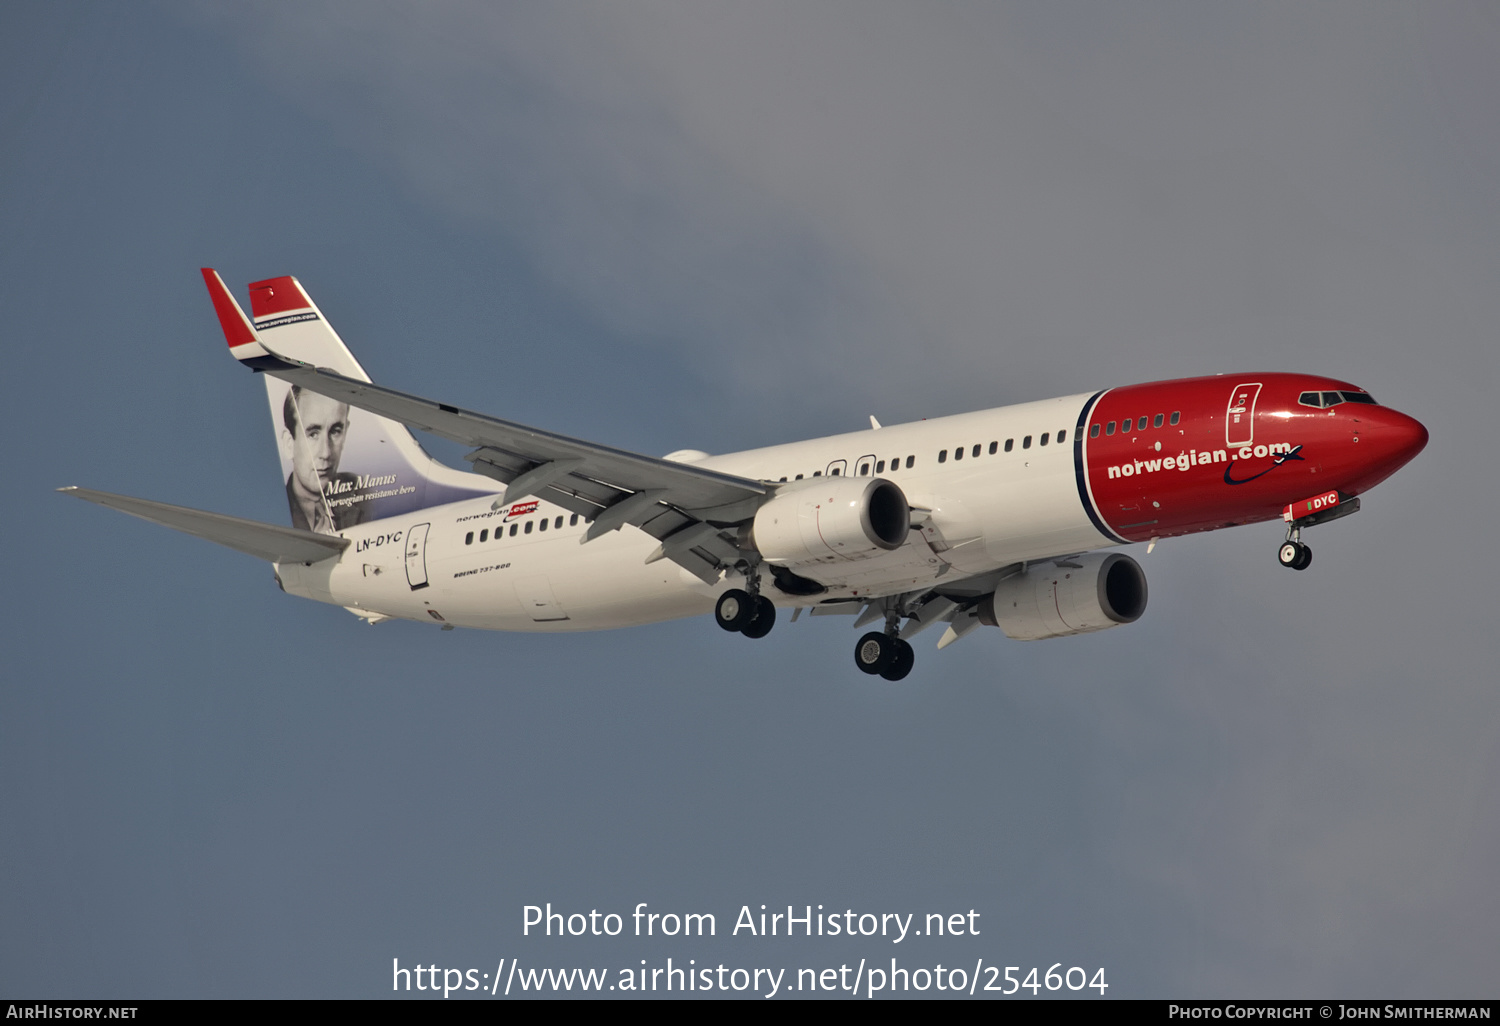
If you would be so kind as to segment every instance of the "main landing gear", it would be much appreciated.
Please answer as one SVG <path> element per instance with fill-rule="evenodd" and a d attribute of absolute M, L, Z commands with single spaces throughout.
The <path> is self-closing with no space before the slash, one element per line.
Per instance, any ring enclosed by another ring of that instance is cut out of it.
<path fill-rule="evenodd" d="M 721 595 L 716 605 L 715 616 L 720 627 L 727 631 L 740 633 L 751 638 L 765 637 L 775 625 L 776 612 L 773 603 L 766 597 L 740 589 L 730 589 Z"/>
<path fill-rule="evenodd" d="M 885 632 L 870 632 L 860 638 L 855 649 L 855 664 L 862 671 L 892 681 L 904 679 L 912 670 L 915 660 L 915 654 L 911 644 L 897 636 L 899 619 L 893 614 L 888 617 Z"/>
<path fill-rule="evenodd" d="M 1294 522 L 1288 527 L 1286 539 L 1280 547 L 1278 553 L 1278 559 L 1281 565 L 1297 570 L 1305 570 L 1313 560 L 1310 547 L 1301 541 L 1301 525 Z"/>

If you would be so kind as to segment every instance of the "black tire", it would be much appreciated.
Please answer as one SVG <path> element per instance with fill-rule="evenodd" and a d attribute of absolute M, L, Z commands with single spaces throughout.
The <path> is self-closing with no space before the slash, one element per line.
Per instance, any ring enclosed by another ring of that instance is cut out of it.
<path fill-rule="evenodd" d="M 1312 555 L 1310 546 L 1303 544 L 1299 544 L 1300 551 L 1297 561 L 1292 564 L 1293 568 L 1300 571 L 1306 569 L 1310 566 L 1312 559 Z"/>
<path fill-rule="evenodd" d="M 774 604 L 764 596 L 756 596 L 754 600 L 754 616 L 741 632 L 745 637 L 757 639 L 766 636 L 775 625 L 776 611 Z"/>
<path fill-rule="evenodd" d="M 880 672 L 880 676 L 889 681 L 898 681 L 904 679 L 914 667 L 915 655 L 913 647 L 903 639 L 895 639 L 893 644 L 896 652 L 889 666 Z"/>
<path fill-rule="evenodd" d="M 740 632 L 753 620 L 756 610 L 756 603 L 748 593 L 740 589 L 730 589 L 721 595 L 716 604 L 715 615 L 718 623 L 725 631 Z"/>
<path fill-rule="evenodd" d="M 862 671 L 869 674 L 880 674 L 889 666 L 896 654 L 896 648 L 892 639 L 882 633 L 870 632 L 861 637 L 855 648 L 855 665 Z"/>
<path fill-rule="evenodd" d="M 1302 558 L 1302 551 L 1305 547 L 1296 542 L 1285 541 L 1278 551 L 1278 559 L 1281 565 L 1290 568 L 1297 568 L 1297 564 Z"/>

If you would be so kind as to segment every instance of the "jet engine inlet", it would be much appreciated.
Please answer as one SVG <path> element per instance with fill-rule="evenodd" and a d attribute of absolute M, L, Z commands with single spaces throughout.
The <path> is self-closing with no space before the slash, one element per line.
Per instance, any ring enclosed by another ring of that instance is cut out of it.
<path fill-rule="evenodd" d="M 768 564 L 795 567 L 865 559 L 898 549 L 906 542 L 910 528 L 910 509 L 902 489 L 887 479 L 831 476 L 784 484 L 756 514 L 749 538 Z"/>
<path fill-rule="evenodd" d="M 890 481 L 877 479 L 874 486 L 867 495 L 864 507 L 864 525 L 868 537 L 883 549 L 894 550 L 900 547 L 907 538 L 910 526 L 910 509 L 903 493 L 899 487 Z"/>
<path fill-rule="evenodd" d="M 1136 561 L 1122 554 L 1111 554 L 1105 558 L 1097 579 L 1100 606 L 1105 615 L 1116 623 L 1130 623 L 1140 618 L 1147 605 L 1148 590 L 1144 572 Z"/>
<path fill-rule="evenodd" d="M 1097 631 L 1138 620 L 1147 607 L 1148 589 L 1144 572 L 1136 561 L 1123 554 L 1092 553 L 1067 561 L 1070 565 L 1044 564 L 1005 581 L 978 605 L 979 620 L 987 625 L 1000 627 L 1007 636 L 1018 640 L 1035 640 Z"/>

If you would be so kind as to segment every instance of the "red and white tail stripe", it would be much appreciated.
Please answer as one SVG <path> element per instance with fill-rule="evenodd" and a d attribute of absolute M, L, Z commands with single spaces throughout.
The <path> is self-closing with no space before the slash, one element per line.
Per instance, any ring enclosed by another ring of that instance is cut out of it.
<path fill-rule="evenodd" d="M 249 286 L 252 312 L 257 328 L 278 327 L 286 324 L 319 319 L 317 308 L 295 278 L 290 275 L 253 283 Z"/>

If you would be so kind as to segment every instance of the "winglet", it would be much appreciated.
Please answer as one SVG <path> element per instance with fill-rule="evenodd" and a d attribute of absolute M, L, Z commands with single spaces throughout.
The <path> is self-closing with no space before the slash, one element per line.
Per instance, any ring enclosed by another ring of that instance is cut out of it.
<path fill-rule="evenodd" d="M 202 268 L 202 274 L 231 353 L 239 361 L 252 360 L 270 355 L 261 344 L 255 329 L 214 269 Z"/>

